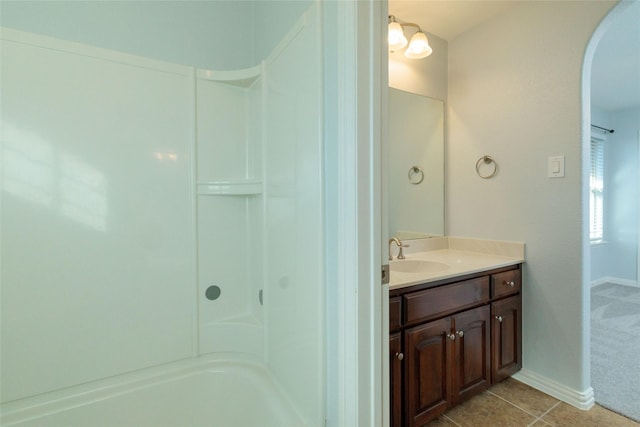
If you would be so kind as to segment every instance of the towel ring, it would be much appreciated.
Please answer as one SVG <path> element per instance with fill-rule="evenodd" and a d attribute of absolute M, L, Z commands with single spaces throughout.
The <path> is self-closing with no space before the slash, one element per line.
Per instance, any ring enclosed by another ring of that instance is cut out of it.
<path fill-rule="evenodd" d="M 498 170 L 498 166 L 494 159 L 490 156 L 486 155 L 478 159 L 475 166 L 476 172 L 478 176 L 484 179 L 488 179 L 492 178 L 497 174 Z M 482 163 L 489 165 L 493 164 L 493 170 L 489 173 L 483 175 L 480 170 Z"/>
<path fill-rule="evenodd" d="M 423 182 L 424 178 L 424 173 L 420 167 L 416 166 L 412 166 L 409 170 L 408 174 L 409 182 L 414 185 L 417 185 Z"/>

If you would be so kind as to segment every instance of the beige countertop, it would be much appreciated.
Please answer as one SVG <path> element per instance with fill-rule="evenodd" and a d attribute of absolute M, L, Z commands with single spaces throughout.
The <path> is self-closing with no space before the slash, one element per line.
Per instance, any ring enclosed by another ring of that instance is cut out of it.
<path fill-rule="evenodd" d="M 389 289 L 392 290 L 410 286 L 494 269 L 519 264 L 525 262 L 524 251 L 524 243 L 495 241 L 452 237 L 442 237 L 434 239 L 428 239 L 408 240 L 404 242 L 410 245 L 405 251 L 406 259 L 390 261 L 391 271 Z M 436 271 L 414 272 L 402 272 L 394 270 L 394 264 L 408 260 L 419 260 L 435 262 L 441 268 Z M 396 255 L 398 251 L 393 248 L 391 254 Z"/>

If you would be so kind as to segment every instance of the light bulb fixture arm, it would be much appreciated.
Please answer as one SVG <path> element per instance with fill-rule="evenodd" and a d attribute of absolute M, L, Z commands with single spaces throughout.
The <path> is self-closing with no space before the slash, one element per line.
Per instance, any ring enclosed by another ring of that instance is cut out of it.
<path fill-rule="evenodd" d="M 418 25 L 414 23 L 398 23 L 403 27 L 415 27 L 420 32 L 422 32 L 419 26 L 420 25 Z"/>
<path fill-rule="evenodd" d="M 406 23 L 398 22 L 395 16 L 393 15 L 389 15 L 389 23 L 397 23 L 402 27 L 413 27 L 417 28 L 418 32 L 422 32 L 422 31 L 419 25 L 414 23 Z"/>

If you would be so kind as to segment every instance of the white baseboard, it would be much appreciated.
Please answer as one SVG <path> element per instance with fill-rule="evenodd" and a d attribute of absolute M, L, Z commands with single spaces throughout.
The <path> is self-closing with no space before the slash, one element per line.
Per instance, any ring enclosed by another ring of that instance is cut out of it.
<path fill-rule="evenodd" d="M 600 278 L 591 282 L 591 286 L 592 288 L 599 285 L 606 283 L 611 283 L 625 286 L 636 287 L 640 287 L 637 281 L 633 280 L 620 278 L 609 276 L 604 277 Z"/>
<path fill-rule="evenodd" d="M 522 369 L 512 377 L 513 378 L 558 399 L 570 405 L 582 410 L 588 410 L 595 404 L 594 392 L 591 387 L 583 391 L 575 390 L 548 378 L 539 375 L 526 369 Z"/>

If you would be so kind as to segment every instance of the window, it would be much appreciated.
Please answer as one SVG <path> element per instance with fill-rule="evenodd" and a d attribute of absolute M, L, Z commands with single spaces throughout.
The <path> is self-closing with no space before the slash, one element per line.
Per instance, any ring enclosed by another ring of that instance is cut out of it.
<path fill-rule="evenodd" d="M 592 137 L 590 150 L 591 156 L 590 187 L 590 241 L 593 243 L 601 242 L 604 237 L 604 223 L 603 219 L 604 197 L 604 139 Z"/>

